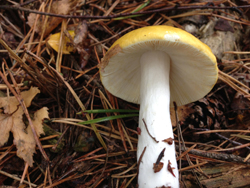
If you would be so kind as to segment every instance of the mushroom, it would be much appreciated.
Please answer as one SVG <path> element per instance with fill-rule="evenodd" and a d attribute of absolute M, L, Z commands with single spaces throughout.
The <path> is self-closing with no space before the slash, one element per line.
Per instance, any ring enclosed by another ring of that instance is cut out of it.
<path fill-rule="evenodd" d="M 167 139 L 174 138 L 172 128 L 170 116 L 170 107 L 175 102 L 177 106 L 186 104 L 197 100 L 205 96 L 213 87 L 217 80 L 218 74 L 216 59 L 209 47 L 196 38 L 192 35 L 183 30 L 169 26 L 151 26 L 145 27 L 129 32 L 115 42 L 111 47 L 105 56 L 102 61 L 100 73 L 102 83 L 109 92 L 116 96 L 129 102 L 140 104 L 139 125 L 141 132 L 138 136 L 137 161 L 140 161 L 139 167 L 138 180 L 139 187 L 145 188 L 166 187 L 170 187 L 175 188 L 179 187 L 178 171 L 175 153 L 175 145 L 165 141 Z M 164 166 L 156 171 L 153 169 L 156 161 Z"/>

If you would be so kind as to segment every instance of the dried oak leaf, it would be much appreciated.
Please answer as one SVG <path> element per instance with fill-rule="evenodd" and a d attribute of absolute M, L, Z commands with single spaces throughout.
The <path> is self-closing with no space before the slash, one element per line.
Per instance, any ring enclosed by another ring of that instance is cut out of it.
<path fill-rule="evenodd" d="M 17 151 L 17 156 L 21 158 L 31 166 L 33 166 L 33 155 L 35 152 L 36 142 L 33 135 L 30 125 L 26 126 L 23 121 L 23 115 L 24 113 L 22 108 L 19 104 L 18 100 L 13 96 L 11 97 L 0 97 L 0 108 L 2 109 L 0 112 L 0 146 L 1 146 L 8 141 L 10 130 L 13 134 L 14 140 L 14 144 L 16 145 Z M 43 119 L 48 118 L 48 110 L 45 106 L 39 110 L 35 112 L 34 117 L 32 121 L 36 132 L 39 137 L 43 133 L 44 135 L 42 123 Z M 26 91 L 20 93 L 27 108 L 31 105 L 31 102 L 36 95 L 40 92 L 38 88 L 33 87 Z"/>

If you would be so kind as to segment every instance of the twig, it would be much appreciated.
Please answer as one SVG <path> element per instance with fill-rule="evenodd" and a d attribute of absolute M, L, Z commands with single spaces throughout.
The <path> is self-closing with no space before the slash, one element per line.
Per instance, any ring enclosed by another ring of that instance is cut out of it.
<path fill-rule="evenodd" d="M 239 163 L 247 165 L 250 165 L 250 161 L 249 160 L 245 162 L 244 163 L 244 158 L 231 154 L 219 153 L 215 153 L 206 151 L 202 151 L 193 149 L 189 151 L 189 155 L 190 154 L 203 157 L 203 159 L 205 158 L 206 160 L 213 159 L 218 160 L 219 162 L 223 161 L 226 162 Z M 176 149 L 179 150 L 179 146 L 177 145 L 176 144 Z M 182 151 L 186 151 L 185 150 L 182 146 L 181 149 Z"/>
<path fill-rule="evenodd" d="M 18 181 L 22 180 L 16 175 L 13 175 L 8 173 L 1 170 L 0 169 L 0 174 L 4 175 Z M 31 186 L 36 187 L 37 187 L 37 185 L 32 183 L 31 182 Z M 27 184 L 29 184 L 29 182 L 25 180 L 23 182 Z"/>
<path fill-rule="evenodd" d="M 137 179 L 138 177 L 140 164 L 145 152 L 147 147 L 145 146 L 141 154 L 137 163 Z"/>
<path fill-rule="evenodd" d="M 146 123 L 144 119 L 144 117 L 142 120 L 149 135 L 157 144 L 159 141 L 157 141 L 155 137 L 153 137 L 149 131 Z"/>
<path fill-rule="evenodd" d="M 240 82 L 231 76 L 219 70 L 219 74 L 220 74 L 226 78 L 230 79 L 231 81 L 236 83 L 242 87 L 243 87 L 249 91 L 250 91 L 250 88 L 244 84 Z"/>
<path fill-rule="evenodd" d="M 27 162 L 25 163 L 25 167 L 23 171 L 22 177 L 20 183 L 21 184 L 23 184 L 24 179 L 28 171 L 28 168 L 29 166 Z"/>
<path fill-rule="evenodd" d="M 250 8 L 250 5 L 245 5 L 233 7 L 226 6 L 224 7 L 202 5 L 186 6 L 173 6 L 165 8 L 157 9 L 158 10 L 143 11 L 132 13 L 125 13 L 113 15 L 101 16 L 92 16 L 86 15 L 82 16 L 70 15 L 64 15 L 51 13 L 38 11 L 25 8 L 18 6 L 0 5 L 0 9 L 9 9 L 21 11 L 38 14 L 56 17 L 59 17 L 67 19 L 69 18 L 88 19 L 109 19 L 127 16 L 137 15 L 144 14 L 151 14 L 156 13 L 169 11 L 174 10 L 183 10 L 202 9 L 229 9 L 237 12 L 241 14 L 242 14 L 240 10 L 238 9 L 245 9 Z"/>
<path fill-rule="evenodd" d="M 193 133 L 196 134 L 207 134 L 211 133 L 224 132 L 235 132 L 239 133 L 237 132 L 242 133 L 250 133 L 250 130 L 233 130 L 227 129 L 229 130 L 210 130 L 198 132 Z"/>
<path fill-rule="evenodd" d="M 29 0 L 25 2 L 20 4 L 20 6 L 24 6 L 34 2 L 39 0 Z"/>
<path fill-rule="evenodd" d="M 240 146 L 244 145 L 243 144 L 236 141 L 230 139 L 218 133 L 213 133 L 220 138 L 228 141 L 233 144 Z M 211 131 L 209 129 L 201 128 L 197 128 L 199 129 L 195 128 L 191 129 L 194 130 L 198 130 L 207 131 Z M 250 150 L 250 147 L 244 147 L 249 150 Z"/>
<path fill-rule="evenodd" d="M 7 156 L 9 153 L 9 151 L 10 153 L 13 148 L 14 148 L 14 144 L 10 145 L 12 146 L 9 146 L 7 150 L 1 155 L 0 156 L 0 160 L 2 163 L 3 158 Z M 0 164 L 1 166 L 1 162 Z"/>
<path fill-rule="evenodd" d="M 212 151 L 219 152 L 223 152 L 228 151 L 233 152 L 240 149 L 245 148 L 249 146 L 250 146 L 250 143 L 246 143 L 248 144 L 241 144 L 241 145 L 230 148 L 220 149 L 216 150 L 212 150 Z"/>

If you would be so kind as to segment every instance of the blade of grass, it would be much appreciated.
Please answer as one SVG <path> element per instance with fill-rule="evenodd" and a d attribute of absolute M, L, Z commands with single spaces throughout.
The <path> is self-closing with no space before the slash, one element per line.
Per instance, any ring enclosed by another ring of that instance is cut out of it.
<path fill-rule="evenodd" d="M 123 130 L 119 129 L 119 130 L 121 137 L 121 139 L 124 145 L 125 151 L 127 147 L 125 145 L 125 141 L 123 136 L 122 135 L 124 134 L 126 138 L 128 143 L 129 143 L 130 147 L 133 148 L 133 143 L 132 145 L 131 140 L 129 136 L 128 137 L 127 129 L 126 131 L 122 123 L 120 123 L 122 122 L 117 120 L 118 127 L 118 129 L 120 125 L 122 129 Z M 101 100 L 103 104 L 106 103 L 104 104 L 109 105 L 110 108 L 113 109 L 112 105 L 109 102 L 105 96 L 100 89 L 99 91 L 98 89 L 98 92 L 100 96 Z M 118 107 L 117 98 L 114 98 L 116 102 L 116 107 L 114 108 L 119 109 Z M 118 115 L 119 114 L 115 112 L 114 115 Z M 111 113 L 107 113 L 105 114 L 109 114 Z M 109 108 L 104 108 L 107 109 Z M 111 120 L 110 122 L 112 122 Z M 111 124 L 112 126 L 112 123 Z"/>
<path fill-rule="evenodd" d="M 131 12 L 131 13 L 135 13 L 141 10 L 149 4 L 151 0 L 149 0 L 145 2 L 140 6 Z M 134 15 L 122 17 L 114 18 L 114 20 L 121 20 L 130 18 L 135 17 L 141 16 L 144 14 L 137 14 L 139 15 Z"/>
<path fill-rule="evenodd" d="M 94 124 L 97 125 L 95 126 L 102 129 L 105 131 L 99 130 L 98 130 L 102 135 L 110 137 L 116 139 L 120 140 L 121 139 L 119 135 L 120 134 L 119 131 L 113 130 L 112 128 L 102 125 L 98 124 Z M 61 118 L 55 119 L 55 118 L 50 121 L 52 122 L 59 123 L 63 123 L 72 125 L 82 127 L 86 129 L 93 130 L 93 128 L 89 126 L 80 124 L 79 123 L 75 123 L 75 121 L 69 118 Z M 134 143 L 137 143 L 137 138 L 131 137 L 130 135 L 129 139 Z M 77 120 L 77 122 L 82 122 L 82 120 Z M 110 134 L 111 131 L 111 136 Z"/>
<path fill-rule="evenodd" d="M 122 109 L 96 109 L 94 110 L 87 110 L 83 111 L 84 114 L 85 113 L 139 113 L 139 110 L 132 110 L 128 109 L 130 110 Z M 77 114 L 81 114 L 82 112 L 78 112 Z"/>
<path fill-rule="evenodd" d="M 98 123 L 111 120 L 122 118 L 126 118 L 131 117 L 139 116 L 139 114 L 125 114 L 127 115 L 122 115 L 110 116 L 106 117 L 98 118 L 95 119 L 82 122 L 79 122 L 79 124 L 85 125 L 87 124 L 91 124 Z"/>

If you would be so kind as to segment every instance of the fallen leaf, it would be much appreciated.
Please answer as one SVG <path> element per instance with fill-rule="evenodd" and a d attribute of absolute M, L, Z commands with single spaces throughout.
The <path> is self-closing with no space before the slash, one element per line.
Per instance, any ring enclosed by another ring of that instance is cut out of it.
<path fill-rule="evenodd" d="M 79 45 L 82 46 L 83 46 L 83 44 L 87 37 L 88 31 L 88 26 L 85 20 L 81 22 L 80 22 L 76 28 L 75 30 L 75 34 L 74 43 L 79 46 Z"/>
<path fill-rule="evenodd" d="M 234 33 L 234 29 L 230 24 L 228 20 L 222 19 L 220 17 L 216 23 L 215 27 L 213 27 L 217 30 L 222 31 L 229 31 L 233 33 Z"/>
<path fill-rule="evenodd" d="M 62 33 L 57 33 L 52 35 L 51 35 L 48 41 L 48 43 L 57 53 L 59 50 L 59 42 L 61 34 Z M 74 51 L 74 47 L 70 39 L 66 36 L 65 35 L 64 45 L 62 50 L 63 54 L 69 54 Z M 72 38 L 73 40 L 75 36 L 75 32 L 72 30 L 68 30 L 69 34 Z"/>
<path fill-rule="evenodd" d="M 1 146 L 8 141 L 10 131 L 13 133 L 14 141 L 13 141 L 16 146 L 17 150 L 17 155 L 21 158 L 31 166 L 33 166 L 33 155 L 35 152 L 36 142 L 33 135 L 30 125 L 26 126 L 23 120 L 23 116 L 24 112 L 17 99 L 13 96 L 9 97 L 0 97 L 0 106 L 3 110 L 0 113 L 0 146 Z M 45 107 L 35 112 L 34 117 L 32 121 L 36 132 L 38 136 L 44 133 L 42 123 L 43 119 L 48 118 L 48 109 Z M 20 92 L 26 107 L 29 107 L 34 97 L 40 92 L 38 88 L 34 87 L 27 91 Z"/>
<path fill-rule="evenodd" d="M 28 25 L 31 27 L 36 23 L 35 28 L 34 27 L 35 32 L 41 35 L 42 31 L 45 30 L 44 34 L 44 38 L 45 37 L 61 23 L 64 18 L 60 17 L 57 17 L 49 16 L 47 21 L 44 25 L 46 16 L 39 16 L 37 23 L 36 20 L 38 16 L 38 15 L 34 13 L 30 13 L 28 17 Z M 74 8 L 77 4 L 79 0 L 62 0 L 60 1 L 53 1 L 53 2 L 50 7 L 48 6 L 46 7 L 45 12 L 48 12 L 61 15 L 69 15 Z"/>

